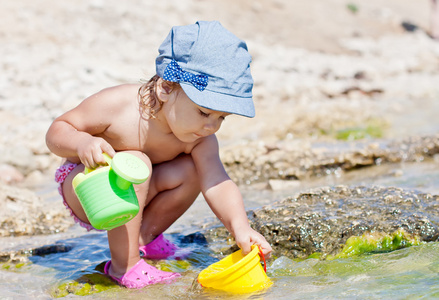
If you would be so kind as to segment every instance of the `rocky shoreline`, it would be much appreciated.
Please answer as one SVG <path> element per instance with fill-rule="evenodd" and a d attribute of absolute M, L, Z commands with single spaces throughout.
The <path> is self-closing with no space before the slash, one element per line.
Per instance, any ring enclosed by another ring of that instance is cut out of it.
<path fill-rule="evenodd" d="M 241 1 L 239 10 L 229 1 L 212 1 L 222 9 L 212 10 L 212 3 L 188 0 L 174 8 L 176 2 L 164 1 L 158 3 L 106 1 L 80 1 L 74 6 L 66 2 L 37 4 L 31 1 L 20 0 L 0 4 L 6 13 L 0 28 L 5 47 L 0 48 L 2 60 L 1 69 L 6 76 L 0 77 L 0 154 L 0 238 L 58 234 L 66 231 L 74 224 L 60 201 L 50 202 L 37 195 L 36 190 L 53 181 L 53 173 L 61 160 L 48 152 L 44 139 L 45 132 L 55 117 L 77 104 L 86 97 L 106 87 L 150 77 L 157 47 L 173 25 L 194 23 L 194 11 L 208 19 L 220 18 L 225 26 L 247 41 L 253 57 L 252 70 L 255 81 L 254 96 L 257 113 L 256 119 L 228 118 L 218 135 L 221 145 L 221 157 L 231 177 L 240 185 L 263 184 L 264 188 L 282 189 L 292 184 L 314 178 L 343 173 L 363 167 L 406 162 L 438 161 L 439 141 L 437 116 L 439 88 L 439 44 L 425 33 L 426 15 L 418 7 L 425 8 L 428 2 L 390 1 L 387 7 L 378 1 L 370 1 L 354 13 L 347 9 L 344 1 L 332 0 L 324 4 L 326 9 L 315 9 L 314 3 L 307 1 Z M 272 206 L 255 210 L 250 216 L 254 226 L 266 235 L 275 248 L 277 255 L 289 254 L 295 257 L 304 257 L 315 252 L 333 256 L 350 236 L 362 235 L 372 231 L 390 234 L 402 228 L 410 240 L 437 241 L 437 196 L 394 188 L 352 187 L 345 186 L 316 190 L 289 197 Z M 42 252 L 26 249 L 0 249 L 2 261 Z M 409 32 L 400 25 L 408 16 L 419 25 Z M 229 238 L 220 230 L 206 229 L 206 237 Z M 332 22 L 326 22 L 328 8 L 338 17 Z M 155 10 L 166 10 L 168 18 L 164 20 Z M 349 210 L 361 211 L 365 214 L 350 215 Z M 59 250 L 43 244 L 47 252 Z M 293 19 L 289 11 L 300 12 Z M 377 216 L 372 222 L 366 213 Z M 79 14 L 84 18 L 71 18 L 72 14 Z M 347 206 L 344 214 L 337 206 Z M 223 11 L 222 16 L 211 12 Z"/>
<path fill-rule="evenodd" d="M 439 231 L 439 196 L 404 190 L 399 188 L 337 186 L 337 187 L 316 189 L 287 198 L 249 213 L 252 226 L 262 233 L 273 246 L 275 255 L 283 255 L 298 258 L 304 258 L 314 253 L 320 253 L 324 256 L 338 254 L 349 237 L 372 233 L 391 234 L 402 229 L 411 240 L 415 239 L 421 242 L 438 241 Z M 439 136 L 415 137 L 378 143 L 377 141 L 350 143 L 350 147 L 338 147 L 347 151 L 331 152 L 311 148 L 301 151 L 284 142 L 271 147 L 265 144 L 237 146 L 223 149 L 223 154 L 226 167 L 233 178 L 242 184 L 266 183 L 268 188 L 287 186 L 292 182 L 305 180 L 318 176 L 326 176 L 335 172 L 347 172 L 352 169 L 382 164 L 406 162 L 420 162 L 432 158 L 436 159 L 439 152 Z M 32 191 L 28 189 L 1 185 L 0 193 L 0 237 L 12 237 L 54 234 L 65 232 L 74 224 L 61 202 L 48 205 Z M 200 231 L 211 241 L 230 240 L 230 237 L 223 227 L 218 228 L 218 224 L 205 225 Z M 45 253 L 37 248 L 17 249 L 0 253 L 3 261 L 14 258 Z M 40 245 L 52 251 L 67 251 L 61 246 Z"/>
<path fill-rule="evenodd" d="M 344 151 L 335 151 L 326 146 L 314 147 L 310 144 L 307 148 L 302 144 L 298 147 L 296 142 L 279 142 L 275 144 L 255 143 L 250 143 L 243 145 L 236 145 L 222 149 L 221 157 L 228 173 L 234 181 L 240 184 L 267 183 L 268 188 L 284 183 L 286 187 L 293 181 L 300 181 L 369 166 L 380 165 L 388 163 L 415 162 L 421 162 L 428 159 L 437 159 L 439 154 L 439 135 L 432 136 L 419 136 L 399 140 L 385 141 L 364 141 L 350 142 L 343 146 L 338 145 L 337 149 L 344 149 Z M 60 201 L 48 206 L 31 190 L 26 188 L 12 187 L 2 184 L 0 188 L 0 237 L 11 236 L 50 234 L 64 231 L 73 224 L 69 219 L 68 213 Z"/>
<path fill-rule="evenodd" d="M 369 166 L 380 165 L 388 163 L 419 162 L 429 159 L 439 159 L 439 134 L 430 136 L 417 136 L 396 140 L 365 140 L 350 142 L 321 142 L 314 145 L 310 143 L 299 143 L 295 141 L 281 141 L 274 143 L 253 142 L 242 145 L 235 145 L 222 149 L 221 158 L 230 176 L 238 183 L 245 184 L 260 182 L 269 182 L 275 180 L 287 181 L 292 180 L 305 180 L 317 176 L 324 176 Z"/>
<path fill-rule="evenodd" d="M 64 232 L 74 224 L 74 223 L 60 200 L 56 203 L 48 203 L 36 195 L 36 193 L 29 189 L 0 185 L 0 217 L 0 237 L 18 237 L 23 236 L 46 235 Z"/>

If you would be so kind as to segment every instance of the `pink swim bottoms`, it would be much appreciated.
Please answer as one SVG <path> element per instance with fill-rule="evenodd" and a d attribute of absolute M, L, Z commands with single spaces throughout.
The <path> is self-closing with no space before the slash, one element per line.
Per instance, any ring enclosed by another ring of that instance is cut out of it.
<path fill-rule="evenodd" d="M 96 230 L 93 226 L 82 221 L 75 215 L 73 211 L 69 206 L 64 197 L 62 189 L 62 184 L 65 180 L 65 179 L 70 173 L 78 164 L 70 163 L 67 164 L 63 165 L 58 168 L 55 173 L 55 181 L 60 184 L 59 185 L 58 190 L 63 199 L 63 203 L 68 210 L 69 210 L 71 215 L 74 219 L 76 223 L 77 223 L 82 227 L 86 229 L 88 230 L 86 231 Z"/>

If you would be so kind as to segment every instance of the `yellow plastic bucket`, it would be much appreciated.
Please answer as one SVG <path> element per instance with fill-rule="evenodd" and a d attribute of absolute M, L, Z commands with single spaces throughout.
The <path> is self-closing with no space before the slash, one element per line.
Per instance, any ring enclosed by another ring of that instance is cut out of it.
<path fill-rule="evenodd" d="M 211 265 L 200 273 L 198 277 L 198 281 L 202 286 L 221 290 L 234 293 L 249 293 L 259 291 L 272 285 L 272 281 L 268 277 L 260 262 L 259 249 L 256 245 L 252 245 L 252 250 L 248 255 L 244 256 L 241 250 L 239 250 L 219 261 Z M 262 251 L 261 256 L 263 257 Z"/>

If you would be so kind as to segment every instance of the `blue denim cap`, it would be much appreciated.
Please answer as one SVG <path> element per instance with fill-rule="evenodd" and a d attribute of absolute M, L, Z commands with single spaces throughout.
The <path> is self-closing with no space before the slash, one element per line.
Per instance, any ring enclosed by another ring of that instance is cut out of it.
<path fill-rule="evenodd" d="M 252 98 L 253 81 L 250 69 L 251 56 L 248 52 L 246 43 L 227 30 L 217 21 L 199 21 L 194 24 L 185 26 L 174 26 L 159 48 L 159 54 L 156 60 L 156 73 L 162 78 L 179 83 L 186 94 L 193 102 L 200 106 L 213 110 L 251 117 L 255 117 L 255 110 Z"/>

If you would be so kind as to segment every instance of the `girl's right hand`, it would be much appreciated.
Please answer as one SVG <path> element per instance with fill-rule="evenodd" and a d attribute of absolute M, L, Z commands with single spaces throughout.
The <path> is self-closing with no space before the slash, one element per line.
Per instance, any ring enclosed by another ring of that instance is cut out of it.
<path fill-rule="evenodd" d="M 88 139 L 83 141 L 78 145 L 77 150 L 78 156 L 80 160 L 84 165 L 86 167 L 90 169 L 94 169 L 101 165 L 105 165 L 106 161 L 103 155 L 104 152 L 108 154 L 112 158 L 116 153 L 112 146 L 104 139 L 99 137 L 89 136 Z"/>

